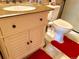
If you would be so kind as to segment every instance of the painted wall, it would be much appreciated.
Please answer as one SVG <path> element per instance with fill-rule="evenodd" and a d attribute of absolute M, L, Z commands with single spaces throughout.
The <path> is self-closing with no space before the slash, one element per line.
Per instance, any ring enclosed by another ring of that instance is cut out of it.
<path fill-rule="evenodd" d="M 79 0 L 66 0 L 66 2 L 62 16 L 62 19 L 66 20 L 71 23 L 74 27 L 74 31 L 75 30 L 79 32 Z"/>
<path fill-rule="evenodd" d="M 57 5 L 58 4 L 62 4 L 63 2 L 63 0 L 56 0 Z"/>

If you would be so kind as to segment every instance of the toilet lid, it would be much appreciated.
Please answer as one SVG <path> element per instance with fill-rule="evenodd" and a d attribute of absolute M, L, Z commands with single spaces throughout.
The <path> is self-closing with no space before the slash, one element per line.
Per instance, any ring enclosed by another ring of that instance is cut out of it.
<path fill-rule="evenodd" d="M 54 24 L 61 27 L 71 29 L 74 27 L 69 23 L 61 19 L 59 19 L 54 21 L 53 20 L 53 24 Z"/>

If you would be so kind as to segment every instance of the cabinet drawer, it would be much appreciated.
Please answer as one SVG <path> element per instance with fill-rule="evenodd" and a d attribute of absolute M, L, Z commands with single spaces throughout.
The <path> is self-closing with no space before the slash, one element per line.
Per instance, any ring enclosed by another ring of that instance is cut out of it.
<path fill-rule="evenodd" d="M 19 32 L 30 29 L 39 25 L 46 25 L 47 23 L 47 13 L 49 12 L 41 12 L 39 13 L 29 14 L 17 16 L 11 17 L 0 19 L 0 23 L 1 29 L 3 33 L 4 38 L 6 36 L 8 36 Z"/>

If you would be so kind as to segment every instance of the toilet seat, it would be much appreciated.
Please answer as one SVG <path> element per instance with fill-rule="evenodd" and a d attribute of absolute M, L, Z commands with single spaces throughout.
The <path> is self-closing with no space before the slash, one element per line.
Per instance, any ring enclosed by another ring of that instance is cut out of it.
<path fill-rule="evenodd" d="M 53 24 L 58 26 L 62 28 L 71 29 L 74 27 L 69 23 L 61 19 L 59 19 L 54 21 L 53 20 Z"/>

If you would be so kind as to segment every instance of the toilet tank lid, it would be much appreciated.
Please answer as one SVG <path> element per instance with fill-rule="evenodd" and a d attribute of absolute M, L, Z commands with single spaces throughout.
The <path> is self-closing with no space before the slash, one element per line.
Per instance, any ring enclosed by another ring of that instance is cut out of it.
<path fill-rule="evenodd" d="M 73 27 L 70 23 L 66 21 L 61 19 L 56 19 L 58 20 L 53 21 L 53 24 L 57 24 L 55 25 L 60 26 L 64 28 L 72 29 Z"/>

